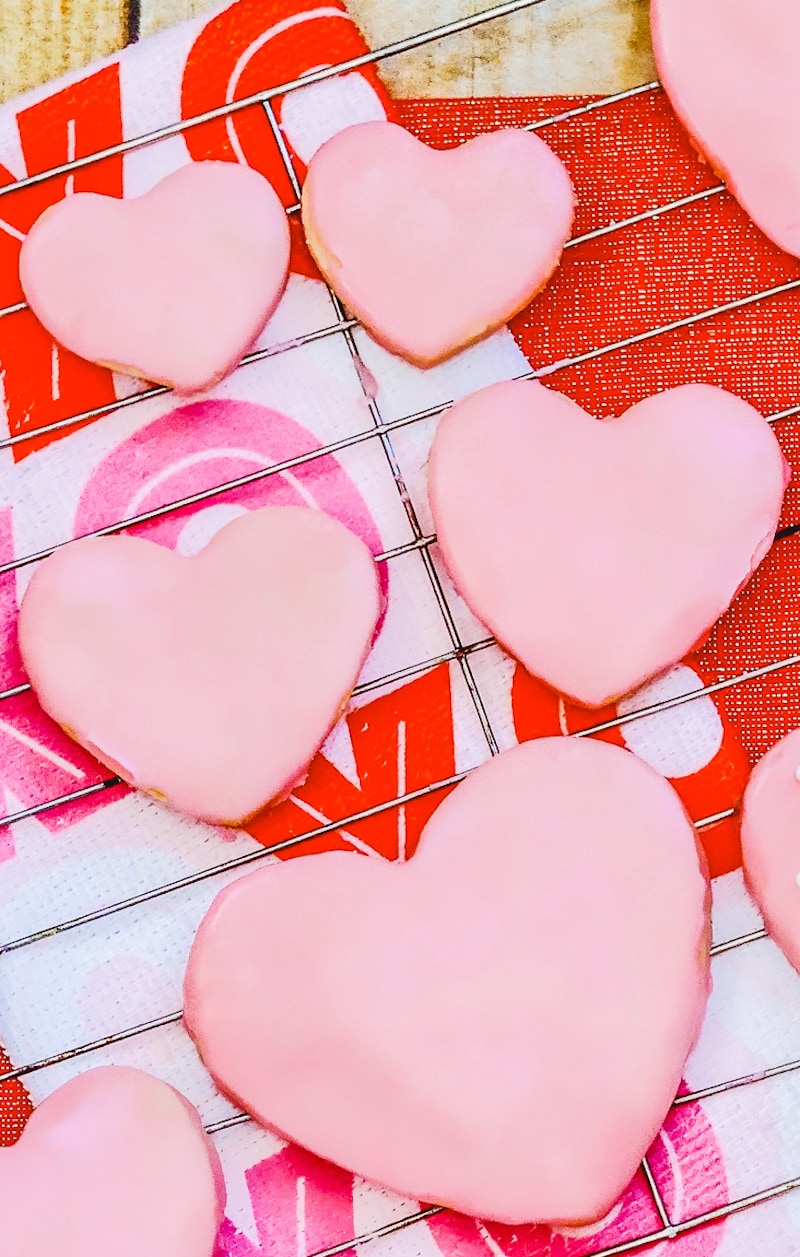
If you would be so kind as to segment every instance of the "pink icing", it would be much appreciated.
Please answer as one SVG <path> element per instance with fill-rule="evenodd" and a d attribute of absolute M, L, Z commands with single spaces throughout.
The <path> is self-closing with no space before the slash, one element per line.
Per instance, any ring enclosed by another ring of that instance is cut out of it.
<path fill-rule="evenodd" d="M 346 702 L 370 645 L 381 607 L 376 568 L 365 545 L 336 520 L 307 508 L 289 506 L 244 513 L 220 530 L 200 553 L 185 559 L 152 542 L 130 536 L 82 539 L 58 551 L 37 570 L 20 609 L 20 642 L 26 669 L 43 708 L 91 752 L 127 780 L 189 814 L 212 823 L 239 823 L 285 793 L 298 781 Z"/>
<path fill-rule="evenodd" d="M 107 775 L 90 755 L 72 741 L 58 725 L 45 715 L 33 694 L 26 692 L 3 700 L 0 715 L 0 782 L 4 790 L 6 811 L 17 811 L 100 782 Z M 16 572 L 10 570 L 0 576 L 0 689 L 10 688 L 26 682 L 18 645 Z M 80 817 L 90 814 L 102 799 L 103 805 L 119 797 L 121 787 L 40 813 L 39 822 L 54 832 L 68 828 Z M 0 510 L 0 563 L 8 563 L 15 558 L 11 510 Z M 0 864 L 15 854 L 14 826 L 2 826 L 0 830 Z"/>
<path fill-rule="evenodd" d="M 747 884 L 762 913 L 767 929 L 794 967 L 800 971 L 800 782 L 797 775 L 800 764 L 800 730 L 796 730 L 779 741 L 756 766 L 745 793 L 741 833 L 744 865 Z"/>
<path fill-rule="evenodd" d="M 145 1073 L 129 1068 L 106 1066 L 81 1075 L 54 1092 L 33 1114 L 17 1146 L 0 1150 L 0 1209 L 3 1257 L 148 1257 L 211 1257 L 226 1198 L 221 1168 L 195 1110 L 172 1088 Z"/>
<path fill-rule="evenodd" d="M 561 738 L 530 742 L 498 756 L 473 774 L 435 811 L 409 864 L 389 864 L 342 852 L 305 857 L 249 875 L 222 892 L 201 925 L 189 960 L 185 990 L 186 1026 L 218 1084 L 262 1122 L 330 1160 L 411 1197 L 439 1202 L 501 1221 L 582 1222 L 602 1217 L 629 1182 L 667 1112 L 702 1019 L 708 991 L 708 883 L 699 859 L 694 830 L 672 788 L 644 762 L 609 744 Z"/>
<path fill-rule="evenodd" d="M 527 304 L 553 273 L 571 229 L 574 197 L 569 175 L 557 156 L 534 134 L 519 130 L 504 130 L 479 137 L 452 151 L 430 149 L 395 123 L 370 122 L 346 129 L 322 146 L 312 159 L 303 192 L 303 220 L 312 254 L 335 291 L 382 345 L 422 366 L 429 365 L 490 333 Z"/>
<path fill-rule="evenodd" d="M 115 447 L 93 469 L 82 492 L 71 531 L 77 536 L 250 473 L 261 467 L 319 449 L 319 442 L 308 429 L 282 414 L 254 402 L 214 398 L 183 405 L 145 425 Z M 341 464 L 328 454 L 294 466 L 288 473 L 272 475 L 137 526 L 137 534 L 175 550 L 184 543 L 186 526 L 222 502 L 229 508 L 254 509 L 266 505 L 314 505 L 348 526 L 376 555 L 384 548 L 368 506 Z M 109 774 L 42 711 L 34 695 L 26 694 L 5 701 L 0 728 L 0 780 L 14 799 L 9 808 L 32 806 L 104 779 Z M 16 573 L 8 572 L 0 580 L 0 689 L 26 681 L 18 649 Z M 125 787 L 118 787 L 39 814 L 38 822 L 53 832 L 61 830 L 117 799 Z M 0 562 L 15 559 L 10 509 L 0 511 Z M 13 829 L 0 827 L 0 862 L 14 854 Z M 379 574 L 383 600 L 388 598 L 389 564 L 381 564 Z"/>
<path fill-rule="evenodd" d="M 263 328 L 282 295 L 289 267 L 289 229 L 281 202 L 267 180 L 248 167 L 223 161 L 191 163 L 168 176 L 142 197 L 124 201 L 88 192 L 69 196 L 46 211 L 30 231 L 20 251 L 20 275 L 25 296 L 37 317 L 59 342 L 86 359 L 172 386 L 180 393 L 190 393 L 209 387 L 232 369 Z"/>
<path fill-rule="evenodd" d="M 474 611 L 531 673 L 586 707 L 602 707 L 684 657 L 722 614 L 764 556 L 774 536 L 789 472 L 775 437 L 763 417 L 744 401 L 711 386 L 689 385 L 653 396 L 616 419 L 598 422 L 568 398 L 531 381 L 494 384 L 456 404 L 440 422 L 429 462 L 429 490 L 440 546 L 456 586 Z"/>
<path fill-rule="evenodd" d="M 797 53 L 800 46 L 800 7 L 792 0 L 767 0 L 757 4 L 744 0 L 651 0 L 651 18 L 654 48 L 661 78 L 679 117 L 750 216 L 774 243 L 800 257 L 800 156 L 797 143 L 797 117 L 800 106 L 800 79 L 797 72 Z"/>

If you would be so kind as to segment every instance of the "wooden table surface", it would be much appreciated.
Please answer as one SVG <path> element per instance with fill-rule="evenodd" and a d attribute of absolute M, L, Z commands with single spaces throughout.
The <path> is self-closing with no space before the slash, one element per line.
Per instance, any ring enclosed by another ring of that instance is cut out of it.
<path fill-rule="evenodd" d="M 647 81 L 654 75 L 649 39 L 648 0 L 547 0 L 542 6 L 387 63 L 383 72 L 391 91 L 400 96 L 459 96 L 497 94 L 511 95 L 616 91 Z M 0 0 L 0 99 L 8 99 L 22 91 L 122 47 L 129 39 L 147 34 L 218 4 L 220 0 Z M 492 0 L 350 0 L 350 7 L 373 48 L 406 34 L 489 6 Z"/>

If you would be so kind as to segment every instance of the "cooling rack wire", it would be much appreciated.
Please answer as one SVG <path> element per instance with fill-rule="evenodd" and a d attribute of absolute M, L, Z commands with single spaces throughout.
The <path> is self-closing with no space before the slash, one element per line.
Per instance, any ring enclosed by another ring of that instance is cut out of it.
<path fill-rule="evenodd" d="M 87 535 L 102 536 L 135 527 L 365 442 L 378 442 L 387 458 L 413 539 L 378 556 L 379 563 L 418 551 L 452 646 L 446 652 L 357 686 L 356 696 L 419 675 L 439 664 L 454 663 L 459 667 L 491 754 L 498 753 L 498 739 L 471 665 L 473 656 L 496 645 L 491 637 L 463 644 L 430 553 L 436 539 L 422 528 L 392 446 L 392 433 L 441 414 L 448 402 L 386 421 L 359 371 L 371 421 L 370 427 L 304 453 L 116 522 Z M 271 102 L 292 90 L 408 52 L 542 4 L 548 0 L 513 0 L 413 35 L 357 57 L 96 152 L 0 187 L 0 197 L 157 142 L 199 125 L 257 105 L 263 106 L 297 200 L 286 209 L 289 216 L 299 212 L 300 184 Z M 449 788 L 467 775 L 461 772 L 270 846 L 238 856 L 122 900 L 0 944 L 0 956 L 103 919 L 258 862 L 272 855 Z M 619 1244 L 591 1250 L 591 1257 L 611 1257 L 664 1243 L 800 1188 L 800 1175 L 688 1219 L 672 1222 L 647 1158 L 641 1168 L 660 1223 L 655 1231 Z M 772 286 L 532 370 L 518 378 L 535 380 L 799 289 L 800 279 Z M 584 729 L 572 736 L 590 736 L 800 664 L 800 654 L 793 654 L 678 696 L 668 698 Z M 178 1010 L 0 1074 L 2 1084 L 181 1021 L 182 1013 Z M 246 355 L 242 365 L 285 353 L 328 337 L 341 337 L 357 367 L 361 363 L 353 332 L 356 325 L 331 291 L 336 320 L 322 328 Z M 2 450 L 51 432 L 63 431 L 169 391 L 157 385 L 101 406 L 81 411 L 49 425 L 1 439 Z M 721 183 L 574 237 L 566 248 L 623 231 L 627 228 L 721 195 L 726 189 Z M 799 1058 L 753 1074 L 732 1077 L 675 1098 L 675 1108 L 800 1070 Z M 423 1208 L 307 1256 L 329 1257 L 410 1227 L 443 1212 L 439 1206 Z M 660 82 L 655 81 L 565 110 L 528 126 L 536 132 L 579 116 L 591 114 L 632 97 L 661 92 Z M 0 817 L 1 828 L 120 785 L 120 778 L 110 777 L 102 781 Z M 765 930 L 756 929 L 713 946 L 712 958 L 765 938 Z M 0 575 L 38 562 L 57 549 L 58 545 L 0 564 Z M 211 1134 L 251 1120 L 241 1113 L 206 1126 Z M 768 415 L 773 424 L 800 415 L 800 404 Z M 732 808 L 697 820 L 700 830 L 734 814 Z M 25 683 L 0 691 L 0 703 L 31 689 Z M 0 317 L 10 317 L 27 308 L 23 302 L 0 309 Z M 778 532 L 778 540 L 799 531 L 792 526 Z"/>

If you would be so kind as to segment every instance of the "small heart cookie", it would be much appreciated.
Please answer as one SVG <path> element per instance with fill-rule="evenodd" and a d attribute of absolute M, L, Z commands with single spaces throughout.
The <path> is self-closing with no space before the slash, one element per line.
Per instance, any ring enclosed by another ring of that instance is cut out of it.
<path fill-rule="evenodd" d="M 797 117 L 800 112 L 800 79 L 796 65 L 800 46 L 800 8 L 795 0 L 701 0 L 650 0 L 654 51 L 662 81 L 676 112 L 708 160 L 761 230 L 785 251 L 800 257 L 800 152 L 797 141 Z"/>
<path fill-rule="evenodd" d="M 170 1086 L 136 1069 L 105 1066 L 80 1075 L 49 1096 L 33 1113 L 17 1145 L 0 1149 L 0 1249 L 4 1257 L 159 1257 L 211 1257 L 224 1209 L 225 1190 L 220 1163 L 193 1107 Z"/>
<path fill-rule="evenodd" d="M 429 460 L 429 490 L 440 546 L 453 581 L 474 612 L 529 671 L 585 707 L 601 707 L 636 688 L 689 653 L 722 614 L 767 553 L 777 527 L 788 469 L 768 422 L 745 401 L 705 384 L 685 386 L 653 396 L 614 420 L 596 421 L 571 400 L 534 382 L 519 381 L 490 386 L 456 404 L 441 420 Z"/>
<path fill-rule="evenodd" d="M 286 214 L 276 193 L 265 178 L 247 166 L 224 162 L 200 162 L 187 165 L 162 180 L 148 194 L 126 201 L 87 192 L 69 196 L 46 211 L 30 230 L 20 253 L 20 276 L 25 297 L 34 313 L 56 340 L 79 356 L 122 372 L 171 386 L 185 395 L 211 387 L 233 368 L 261 331 L 280 300 L 288 275 L 290 242 Z"/>
<path fill-rule="evenodd" d="M 744 798 L 741 833 L 746 882 L 762 914 L 768 931 L 793 966 L 800 972 L 800 729 L 781 739 L 758 763 L 749 781 Z"/>
<path fill-rule="evenodd" d="M 476 138 L 454 150 L 432 150 L 395 123 L 369 122 L 345 129 L 323 145 L 311 160 L 302 198 L 303 221 L 312 254 L 332 288 L 380 344 L 420 366 L 430 366 L 494 331 L 527 304 L 553 274 L 571 229 L 575 200 L 568 173 L 556 155 L 534 133 L 506 129 Z"/>
<path fill-rule="evenodd" d="M 241 516 L 220 530 L 200 553 L 187 559 L 149 541 L 130 536 L 80 539 L 57 551 L 36 572 L 24 596 L 19 619 L 20 646 L 28 676 L 45 711 L 100 760 L 127 781 L 188 814 L 211 823 L 237 824 L 286 795 L 299 780 L 347 701 L 374 635 L 381 604 L 376 567 L 366 546 L 341 523 L 322 513 L 303 507 L 267 507 Z"/>
<path fill-rule="evenodd" d="M 443 802 L 425 828 L 417 854 L 406 866 L 339 852 L 301 858 L 248 875 L 222 892 L 201 925 L 190 956 L 185 985 L 185 1023 L 215 1081 L 258 1120 L 346 1168 L 409 1196 L 500 1221 L 578 1223 L 602 1217 L 627 1185 L 666 1115 L 703 1017 L 709 985 L 708 887 L 692 825 L 674 791 L 654 770 L 626 750 L 587 739 L 535 740 L 506 752 L 478 769 Z"/>

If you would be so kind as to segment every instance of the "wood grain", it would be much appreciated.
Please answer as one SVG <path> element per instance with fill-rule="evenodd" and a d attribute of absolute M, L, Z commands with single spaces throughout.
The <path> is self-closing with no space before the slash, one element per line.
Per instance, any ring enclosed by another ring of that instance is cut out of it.
<path fill-rule="evenodd" d="M 519 95 L 616 91 L 655 77 L 649 38 L 648 0 L 548 0 L 543 4 L 509 18 L 385 62 L 380 70 L 391 91 L 400 96 L 465 96 L 483 94 Z M 123 46 L 127 30 L 127 0 L 0 0 L 0 99 L 4 99 Z M 491 0 L 350 0 L 350 8 L 373 47 L 488 6 Z M 145 36 L 186 17 L 194 16 L 214 6 L 218 0 L 140 0 L 140 35 Z"/>
<path fill-rule="evenodd" d="M 391 92 L 400 97 L 606 93 L 647 82 L 655 76 L 649 33 L 649 0 L 547 0 L 542 5 L 382 63 L 381 73 Z M 360 23 L 372 48 L 408 34 L 489 7 L 485 0 L 361 0 L 350 0 L 350 10 Z"/>
<path fill-rule="evenodd" d="M 0 0 L 0 99 L 6 100 L 25 90 L 105 55 L 124 45 L 126 32 L 124 0 Z"/>
<path fill-rule="evenodd" d="M 219 7 L 219 0 L 140 0 L 141 10 L 140 32 L 143 37 L 154 33 L 185 18 L 196 16 L 211 8 Z"/>

